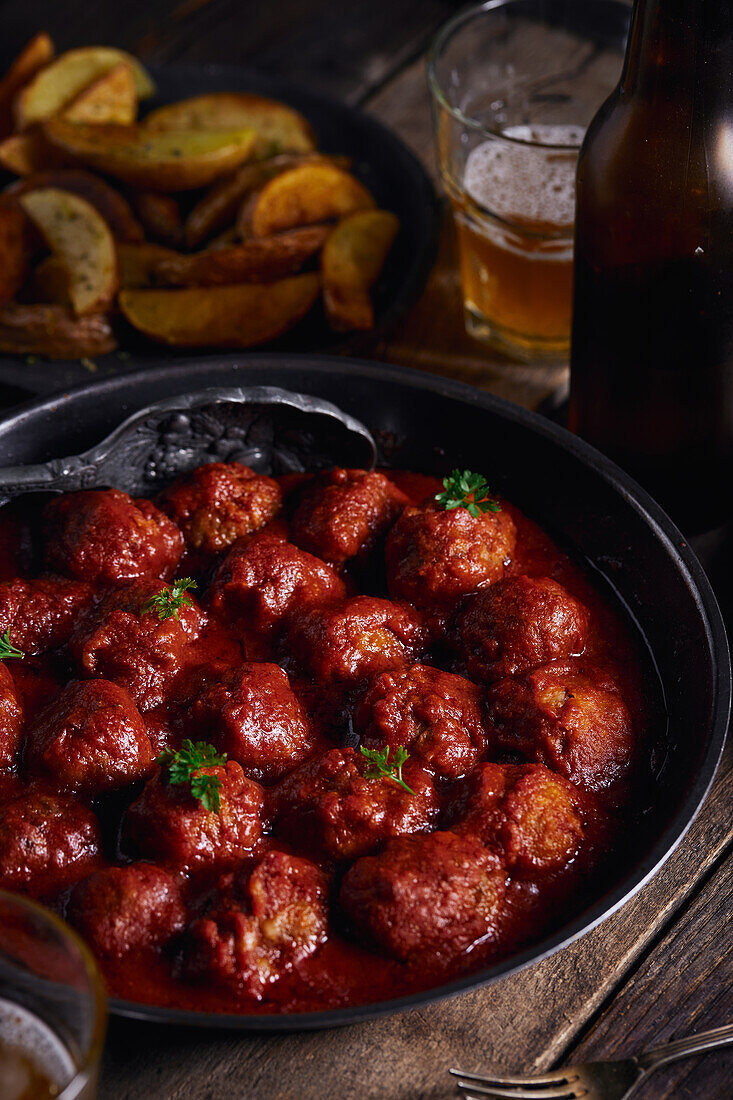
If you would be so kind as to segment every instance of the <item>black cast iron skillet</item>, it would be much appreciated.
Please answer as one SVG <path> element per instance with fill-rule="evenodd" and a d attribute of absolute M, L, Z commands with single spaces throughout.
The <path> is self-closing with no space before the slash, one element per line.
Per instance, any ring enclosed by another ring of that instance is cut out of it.
<path fill-rule="evenodd" d="M 602 585 L 611 587 L 644 636 L 658 676 L 669 720 L 653 758 L 653 783 L 647 808 L 605 893 L 557 931 L 523 951 L 481 971 L 424 992 L 376 1004 L 290 1016 L 230 1015 L 191 1012 L 113 1001 L 114 1012 L 151 1021 L 268 1031 L 336 1026 L 419 1005 L 488 983 L 545 957 L 587 932 L 636 893 L 680 842 L 706 795 L 721 755 L 730 712 L 731 672 L 725 629 L 710 585 L 686 541 L 654 501 L 620 469 L 586 444 L 538 416 L 471 387 L 402 368 L 320 356 L 258 355 L 195 360 L 110 379 L 26 406 L 0 420 L 0 466 L 40 462 L 87 450 L 137 409 L 170 396 L 213 386 L 274 385 L 327 400 L 364 422 L 378 440 L 382 462 L 438 475 L 455 466 L 474 468 L 488 476 L 493 487 L 549 531 Z"/>

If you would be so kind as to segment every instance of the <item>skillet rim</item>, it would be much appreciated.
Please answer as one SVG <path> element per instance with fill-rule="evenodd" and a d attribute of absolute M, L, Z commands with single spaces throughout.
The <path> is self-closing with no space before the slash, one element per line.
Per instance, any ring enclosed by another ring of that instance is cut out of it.
<path fill-rule="evenodd" d="M 462 401 L 535 432 L 592 470 L 639 515 L 687 585 L 702 621 L 711 665 L 711 718 L 707 733 L 707 745 L 687 795 L 641 861 L 583 912 L 528 948 L 479 971 L 418 993 L 364 1005 L 304 1013 L 259 1015 L 203 1012 L 155 1006 L 110 997 L 109 1008 L 115 1015 L 149 1022 L 248 1032 L 287 1032 L 343 1026 L 435 1003 L 463 992 L 488 986 L 503 977 L 544 960 L 599 925 L 638 893 L 681 843 L 707 796 L 723 753 L 731 707 L 731 664 L 727 637 L 721 613 L 708 578 L 690 544 L 654 499 L 618 466 L 586 442 L 534 412 L 469 385 L 408 367 L 321 354 L 272 353 L 196 357 L 79 385 L 55 396 L 35 399 L 0 417 L 0 444 L 5 431 L 22 429 L 41 413 L 63 417 L 65 406 L 91 394 L 142 389 L 149 380 L 173 385 L 177 380 L 204 389 L 207 371 L 220 371 L 228 366 L 242 370 L 276 367 L 280 370 L 303 371 L 389 381 Z M 177 394 L 193 392 L 191 388 L 174 390 Z"/>

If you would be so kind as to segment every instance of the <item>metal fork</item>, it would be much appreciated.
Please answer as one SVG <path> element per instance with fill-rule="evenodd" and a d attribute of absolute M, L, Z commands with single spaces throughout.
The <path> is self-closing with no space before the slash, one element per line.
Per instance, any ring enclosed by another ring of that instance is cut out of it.
<path fill-rule="evenodd" d="M 733 1023 L 712 1030 L 674 1041 L 631 1058 L 620 1061 L 595 1062 L 574 1065 L 544 1074 L 521 1076 L 477 1075 L 454 1069 L 448 1071 L 458 1079 L 457 1086 L 465 1100 L 484 1100 L 485 1096 L 508 1100 L 587 1100 L 626 1100 L 655 1069 L 674 1061 L 712 1050 L 733 1045 Z"/>

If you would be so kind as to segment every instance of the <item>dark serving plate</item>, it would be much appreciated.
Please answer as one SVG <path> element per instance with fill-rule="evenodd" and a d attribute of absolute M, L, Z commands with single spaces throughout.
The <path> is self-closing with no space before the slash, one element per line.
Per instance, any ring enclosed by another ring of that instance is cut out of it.
<path fill-rule="evenodd" d="M 549 936 L 501 962 L 428 991 L 380 1003 L 288 1016 L 203 1014 L 113 1000 L 112 1009 L 119 1014 L 158 1022 L 269 1031 L 337 1026 L 420 1005 L 492 982 L 555 952 L 598 924 L 637 892 L 676 847 L 696 815 L 712 781 L 725 741 L 731 703 L 731 671 L 726 635 L 716 600 L 700 565 L 684 538 L 656 503 L 620 469 L 588 445 L 543 418 L 471 387 L 403 368 L 318 356 L 253 355 L 233 360 L 198 358 L 80 387 L 67 394 L 31 403 L 0 420 L 0 465 L 38 462 L 80 452 L 98 441 L 134 411 L 162 398 L 214 386 L 273 385 L 327 399 L 361 420 L 377 435 L 384 462 L 436 474 L 461 465 L 485 472 L 494 487 L 547 529 L 624 607 L 646 643 L 667 712 L 666 730 L 661 727 L 653 760 L 649 799 L 630 844 L 603 895 Z"/>
<path fill-rule="evenodd" d="M 161 105 L 199 94 L 220 91 L 250 92 L 284 101 L 304 114 L 314 128 L 322 152 L 347 155 L 353 162 L 352 170 L 374 195 L 378 205 L 395 213 L 400 218 L 400 231 L 374 292 L 376 328 L 371 333 L 335 334 L 328 328 L 319 303 L 293 331 L 267 345 L 268 349 L 304 352 L 323 351 L 356 353 L 384 333 L 417 301 L 436 257 L 438 233 L 438 204 L 430 178 L 422 164 L 393 132 L 369 114 L 327 96 L 238 66 L 172 65 L 163 68 L 149 67 L 158 89 L 156 97 L 142 104 L 141 116 Z M 93 376 L 80 360 L 58 361 L 42 359 L 29 365 L 24 357 L 0 354 L 0 384 L 16 387 L 34 395 L 52 393 L 89 380 L 136 371 L 143 360 L 166 366 L 191 356 L 191 349 L 173 349 L 155 345 L 121 321 L 119 351 L 96 359 Z M 0 172 L 0 185 L 15 178 Z"/>

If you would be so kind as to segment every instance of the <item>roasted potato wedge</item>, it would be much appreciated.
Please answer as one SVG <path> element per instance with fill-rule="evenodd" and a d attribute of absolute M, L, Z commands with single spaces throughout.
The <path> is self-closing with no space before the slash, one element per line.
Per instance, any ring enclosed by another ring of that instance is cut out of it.
<path fill-rule="evenodd" d="M 145 99 L 154 94 L 155 88 L 149 76 L 135 58 L 121 50 L 105 47 L 86 47 L 68 51 L 57 58 L 40 71 L 22 90 L 15 101 L 15 118 L 18 129 L 24 130 L 63 111 L 82 92 L 121 63 L 125 63 L 132 71 L 137 99 Z"/>
<path fill-rule="evenodd" d="M 97 209 L 107 223 L 117 241 L 140 242 L 144 240 L 144 232 L 126 199 L 100 178 L 81 169 L 59 169 L 29 175 L 11 185 L 6 193 L 10 195 L 20 196 L 33 190 L 48 188 L 57 188 L 77 194 Z"/>
<path fill-rule="evenodd" d="M 265 237 L 304 225 L 315 224 L 342 217 L 360 210 L 375 207 L 374 199 L 365 187 L 353 176 L 332 164 L 321 162 L 302 164 L 277 176 L 264 185 L 252 213 L 252 231 L 255 237 Z"/>
<path fill-rule="evenodd" d="M 69 272 L 63 261 L 58 256 L 48 255 L 37 265 L 32 274 L 29 287 L 32 300 L 41 303 L 61 305 L 71 307 L 69 288 L 70 283 Z"/>
<path fill-rule="evenodd" d="M 321 278 L 316 274 L 302 274 L 267 284 L 244 284 L 232 286 L 159 290 L 124 290 L 119 295 L 120 308 L 130 324 L 157 342 L 179 347 L 217 347 L 246 348 L 275 338 L 296 324 L 310 309 L 318 296 Z"/>
<path fill-rule="evenodd" d="M 208 130 L 253 129 L 257 134 L 256 155 L 270 157 L 283 152 L 306 153 L 316 149 L 315 135 L 304 117 L 284 103 L 247 93 L 214 93 L 201 95 L 159 108 L 148 115 L 143 124 L 150 130 Z"/>
<path fill-rule="evenodd" d="M 208 186 L 214 179 L 233 170 L 250 157 L 254 141 L 254 131 L 176 131 L 155 133 L 133 126 L 76 124 L 55 117 L 42 125 L 44 136 L 52 147 L 77 163 L 106 173 L 143 190 L 177 192 Z"/>
<path fill-rule="evenodd" d="M 6 303 L 0 306 L 0 352 L 23 355 L 35 355 L 57 359 L 71 359 L 93 357 L 114 351 L 117 346 L 108 317 L 103 314 L 94 314 L 77 318 L 69 309 L 56 305 Z"/>
<path fill-rule="evenodd" d="M 176 198 L 171 195 L 152 192 L 141 192 L 135 196 L 135 206 L 138 214 L 148 234 L 157 240 L 173 247 L 177 247 L 181 245 L 183 238 L 183 220 L 180 206 Z"/>
<path fill-rule="evenodd" d="M 26 215 L 19 205 L 6 199 L 0 202 L 0 303 L 13 299 L 23 285 L 30 269 L 31 248 L 30 229 Z"/>
<path fill-rule="evenodd" d="M 234 175 L 221 180 L 214 184 L 190 211 L 185 224 L 185 244 L 190 249 L 197 248 L 216 233 L 224 228 L 234 220 L 243 201 L 255 191 L 259 189 L 270 179 L 288 169 L 313 160 L 323 160 L 346 169 L 351 166 L 347 157 L 327 157 L 315 154 L 283 154 L 242 166 Z"/>
<path fill-rule="evenodd" d="M 114 240 L 107 224 L 95 207 L 76 194 L 56 188 L 32 190 L 18 199 L 28 216 L 38 229 L 54 255 L 59 257 L 69 272 L 69 296 L 76 315 L 98 312 L 111 303 L 118 288 L 117 260 Z"/>
<path fill-rule="evenodd" d="M 4 138 L 12 133 L 14 127 L 13 106 L 16 95 L 41 69 L 51 61 L 55 53 L 54 44 L 49 36 L 43 32 L 36 35 L 23 49 L 0 82 L 0 138 Z"/>
<path fill-rule="evenodd" d="M 235 226 L 237 234 L 242 241 L 248 240 L 254 238 L 253 225 L 253 216 L 261 194 L 261 189 L 254 192 L 243 201 L 237 215 Z"/>
<path fill-rule="evenodd" d="M 137 114 L 137 97 L 132 69 L 128 63 L 120 62 L 78 94 L 67 108 L 63 109 L 63 117 L 69 121 L 80 123 L 109 123 L 130 124 L 135 121 Z"/>
<path fill-rule="evenodd" d="M 324 305 L 329 324 L 335 331 L 368 330 L 374 328 L 374 313 L 369 291 L 378 278 L 399 228 L 399 221 L 394 214 L 380 210 L 367 210 L 357 212 L 343 219 L 328 237 L 321 258 Z"/>
<path fill-rule="evenodd" d="M 329 227 L 315 226 L 296 230 L 270 238 L 251 241 L 227 248 L 212 249 L 193 255 L 179 255 L 163 259 L 158 266 L 156 277 L 160 286 L 220 286 L 241 283 L 258 283 L 272 281 L 297 272 L 305 262 L 321 249 L 329 233 Z"/>
<path fill-rule="evenodd" d="M 117 247 L 120 285 L 121 289 L 140 288 L 151 288 L 160 286 L 158 271 L 161 263 L 166 260 L 179 258 L 180 254 L 161 245 L 149 242 L 134 244 L 118 243 Z"/>
<path fill-rule="evenodd" d="M 0 143 L 0 166 L 9 171 L 21 176 L 62 167 L 69 163 L 68 158 L 58 151 L 50 147 L 38 130 L 34 129 L 22 134 L 13 134 Z"/>

